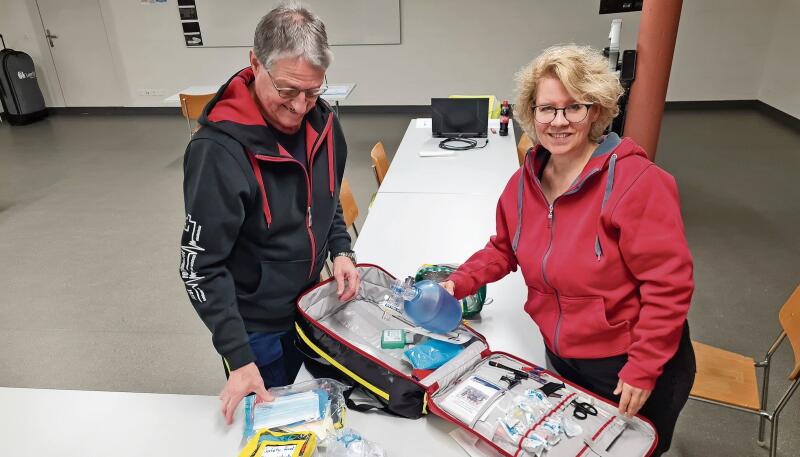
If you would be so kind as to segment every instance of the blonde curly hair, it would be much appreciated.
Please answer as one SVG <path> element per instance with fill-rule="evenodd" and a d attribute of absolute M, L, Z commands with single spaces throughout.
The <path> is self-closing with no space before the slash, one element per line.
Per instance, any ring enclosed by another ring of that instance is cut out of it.
<path fill-rule="evenodd" d="M 571 44 L 554 46 L 546 49 L 541 55 L 519 70 L 515 76 L 518 95 L 514 111 L 514 115 L 534 144 L 538 143 L 532 109 L 535 104 L 536 93 L 541 79 L 545 77 L 553 77 L 559 80 L 575 100 L 584 103 L 592 103 L 599 114 L 597 120 L 591 125 L 589 136 L 590 142 L 597 142 L 605 130 L 619 113 L 618 100 L 623 93 L 623 89 L 616 74 L 610 71 L 607 59 L 598 51 L 588 46 L 580 46 Z"/>

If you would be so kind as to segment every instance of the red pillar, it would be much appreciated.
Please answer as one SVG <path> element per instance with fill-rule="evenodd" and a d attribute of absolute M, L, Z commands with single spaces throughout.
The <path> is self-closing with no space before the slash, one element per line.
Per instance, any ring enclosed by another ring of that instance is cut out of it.
<path fill-rule="evenodd" d="M 637 58 L 636 79 L 632 86 L 628 103 L 624 130 L 625 136 L 629 136 L 644 148 L 651 160 L 655 159 L 656 151 L 660 130 L 682 5 L 682 0 L 645 0 L 642 9 L 637 45 Z"/>

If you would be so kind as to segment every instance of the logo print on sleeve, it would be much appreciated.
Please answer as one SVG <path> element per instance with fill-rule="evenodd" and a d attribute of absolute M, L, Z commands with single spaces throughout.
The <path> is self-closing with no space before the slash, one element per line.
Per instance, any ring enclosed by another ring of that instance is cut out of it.
<path fill-rule="evenodd" d="M 198 253 L 205 252 L 203 248 L 199 246 L 199 238 L 202 227 L 188 214 L 186 218 L 186 224 L 184 232 L 189 234 L 189 239 L 186 245 L 181 245 L 181 259 L 180 272 L 190 299 L 197 301 L 202 303 L 206 301 L 206 295 L 198 284 L 205 276 L 198 276 L 195 265 Z"/>

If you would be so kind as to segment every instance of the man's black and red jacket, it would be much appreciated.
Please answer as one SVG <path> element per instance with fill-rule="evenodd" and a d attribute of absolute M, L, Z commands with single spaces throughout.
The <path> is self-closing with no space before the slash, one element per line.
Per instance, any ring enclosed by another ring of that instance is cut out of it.
<path fill-rule="evenodd" d="M 309 166 L 307 170 L 277 143 L 248 90 L 254 79 L 252 70 L 248 68 L 233 76 L 206 107 L 199 122 L 201 127 L 187 146 L 184 161 L 184 194 L 186 217 L 182 240 L 180 272 L 193 306 L 212 333 L 214 346 L 233 370 L 255 360 L 249 345 L 247 332 L 267 332 L 288 330 L 294 322 L 296 296 L 316 282 L 329 254 L 349 250 L 351 246 L 339 203 L 339 192 L 346 161 L 347 149 L 342 130 L 329 105 L 320 99 L 305 118 L 306 152 Z"/>

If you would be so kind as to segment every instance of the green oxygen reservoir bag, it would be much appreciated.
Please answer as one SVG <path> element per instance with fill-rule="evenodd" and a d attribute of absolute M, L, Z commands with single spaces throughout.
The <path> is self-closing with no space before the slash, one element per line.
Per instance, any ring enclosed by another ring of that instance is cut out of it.
<path fill-rule="evenodd" d="M 459 265 L 455 264 L 424 264 L 418 270 L 415 277 L 415 281 L 428 280 L 439 282 L 443 282 L 447 280 L 452 273 L 456 271 Z M 491 300 L 487 300 L 487 288 L 484 284 L 475 294 L 465 297 L 461 300 L 462 310 L 462 317 L 466 319 L 474 318 L 480 314 L 483 306 L 491 304 Z"/>

